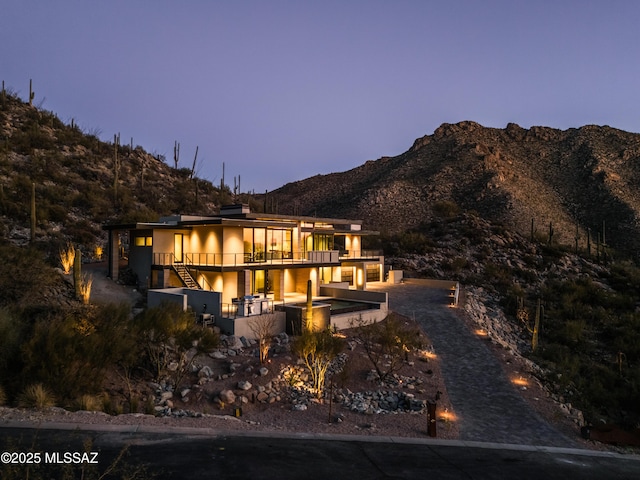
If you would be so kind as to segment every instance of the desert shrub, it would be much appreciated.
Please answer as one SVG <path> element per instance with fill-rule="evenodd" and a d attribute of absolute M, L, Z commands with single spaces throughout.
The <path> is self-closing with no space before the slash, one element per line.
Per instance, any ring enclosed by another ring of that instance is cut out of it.
<path fill-rule="evenodd" d="M 18 406 L 25 408 L 29 408 L 44 409 L 55 405 L 55 398 L 51 391 L 41 383 L 34 383 L 36 384 L 31 384 L 26 387 L 19 396 L 18 401 Z"/>
<path fill-rule="evenodd" d="M 100 411 L 102 408 L 102 401 L 100 397 L 95 395 L 87 394 L 83 394 L 74 401 L 73 406 L 76 410 L 91 411 Z"/>
<path fill-rule="evenodd" d="M 380 242 L 380 245 L 385 252 L 390 255 L 404 255 L 408 253 L 424 254 L 433 251 L 435 243 L 431 239 L 426 233 L 418 231 L 409 231 L 383 237 Z"/>
<path fill-rule="evenodd" d="M 8 306 L 19 307 L 27 305 L 33 306 L 47 289 L 56 284 L 57 278 L 54 274 L 53 269 L 47 265 L 41 252 L 31 248 L 18 247 L 8 244 L 0 245 L 0 263 L 4 265 L 10 265 L 12 268 L 6 268 L 0 276 L 0 306 Z"/>
<path fill-rule="evenodd" d="M 177 362 L 177 367 L 172 375 L 173 385 L 178 388 L 186 376 L 191 370 L 193 363 L 198 355 L 205 354 L 216 348 L 219 344 L 219 336 L 211 329 L 195 324 L 191 316 L 191 321 L 187 327 L 175 333 L 173 338 L 174 342 L 174 357 Z"/>
<path fill-rule="evenodd" d="M 22 347 L 22 357 L 25 363 L 22 374 L 24 378 L 41 382 L 51 387 L 58 398 L 62 400 L 72 400 L 84 395 L 100 392 L 107 369 L 114 365 L 122 351 L 130 348 L 135 340 L 129 337 L 126 325 L 128 318 L 128 309 L 124 306 L 108 306 L 100 309 L 80 308 L 65 312 L 43 313 L 35 322 L 32 334 Z"/>
<path fill-rule="evenodd" d="M 256 317 L 248 323 L 252 332 L 258 340 L 259 352 L 259 360 L 261 364 L 266 362 L 269 352 L 272 340 L 276 334 L 277 316 L 276 314 L 267 314 Z"/>
<path fill-rule="evenodd" d="M 454 202 L 450 200 L 444 200 L 436 202 L 432 205 L 432 210 L 435 215 L 441 218 L 452 218 L 456 216 L 460 213 L 460 207 Z"/>
<path fill-rule="evenodd" d="M 419 330 L 407 327 L 397 315 L 390 314 L 384 321 L 373 323 L 367 323 L 360 318 L 354 321 L 353 325 L 356 330 L 356 337 L 360 339 L 367 355 L 378 375 L 381 381 L 383 381 L 401 369 L 409 358 L 409 354 L 421 346 L 421 336 Z"/>
<path fill-rule="evenodd" d="M 295 354 L 303 361 L 309 372 L 312 380 L 312 387 L 317 398 L 321 398 L 324 392 L 324 386 L 327 371 L 332 362 L 344 348 L 344 340 L 337 336 L 333 335 L 331 331 L 327 329 L 319 331 L 312 331 L 305 328 L 302 334 L 294 338 L 292 345 L 292 352 Z"/>
<path fill-rule="evenodd" d="M 458 273 L 462 270 L 468 266 L 468 259 L 464 257 L 455 257 L 447 264 L 447 269 L 454 273 Z M 443 269 L 445 266 L 443 262 Z"/>
<path fill-rule="evenodd" d="M 510 287 L 513 283 L 513 275 L 511 269 L 505 266 L 492 262 L 486 262 L 484 265 L 484 272 L 483 279 L 484 283 L 491 285 L 499 291 L 504 291 Z"/>
<path fill-rule="evenodd" d="M 68 224 L 66 229 L 67 235 L 69 235 L 74 243 L 82 245 L 91 245 L 96 243 L 101 236 L 101 231 L 88 221 L 84 220 L 80 220 L 72 224 Z"/>
<path fill-rule="evenodd" d="M 7 400 L 7 398 L 3 387 L 0 384 L 0 406 L 2 406 L 6 404 Z"/>
<path fill-rule="evenodd" d="M 188 372 L 196 356 L 211 350 L 219 344 L 219 336 L 211 330 L 195 324 L 193 315 L 182 310 L 178 305 L 170 303 L 164 303 L 158 307 L 150 308 L 141 313 L 135 320 L 135 328 L 137 341 L 142 350 L 141 358 L 143 367 L 159 382 L 168 372 L 168 365 L 173 361 L 177 362 L 177 366 L 172 376 L 176 388 Z"/>
<path fill-rule="evenodd" d="M 28 324 L 23 319 L 21 315 L 6 308 L 0 308 L 0 377 L 4 386 L 10 391 L 14 391 L 19 383 L 19 376 L 23 367 L 23 363 L 21 353 L 21 346 L 28 331 Z"/>

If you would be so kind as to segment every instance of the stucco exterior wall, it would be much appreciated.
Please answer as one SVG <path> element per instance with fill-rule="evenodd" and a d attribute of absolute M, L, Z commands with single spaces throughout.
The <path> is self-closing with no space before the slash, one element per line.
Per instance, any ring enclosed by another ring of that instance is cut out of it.
<path fill-rule="evenodd" d="M 256 335 L 251 328 L 251 323 L 260 321 L 264 318 L 274 318 L 274 327 L 273 329 L 274 335 L 285 331 L 285 312 L 275 312 L 267 315 L 257 315 L 246 317 L 239 317 L 235 319 L 224 319 L 216 320 L 216 325 L 220 328 L 222 332 L 228 335 L 234 335 L 238 337 L 244 336 L 245 338 L 256 339 Z"/>
<path fill-rule="evenodd" d="M 241 263 L 244 261 L 243 254 L 244 250 L 243 235 L 243 228 L 239 227 L 226 227 L 223 231 L 223 243 L 224 263 L 230 265 L 236 263 Z M 236 258 L 231 254 L 239 254 Z"/>

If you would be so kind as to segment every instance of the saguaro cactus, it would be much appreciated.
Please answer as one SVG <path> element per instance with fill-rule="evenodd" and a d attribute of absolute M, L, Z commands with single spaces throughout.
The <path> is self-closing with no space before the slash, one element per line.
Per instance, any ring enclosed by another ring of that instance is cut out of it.
<path fill-rule="evenodd" d="M 118 150 L 120 139 L 120 134 L 114 134 L 114 158 L 113 162 L 114 174 L 114 181 L 113 185 L 114 193 L 114 203 L 117 207 L 118 199 L 118 187 L 119 179 L 120 161 L 118 157 Z"/>
<path fill-rule="evenodd" d="M 32 106 L 35 95 L 35 93 L 32 88 L 32 79 L 30 79 L 29 90 L 29 105 Z"/>
<path fill-rule="evenodd" d="M 78 299 L 82 299 L 82 282 L 81 259 L 82 255 L 80 250 L 76 248 L 75 255 L 73 271 L 74 284 L 76 297 Z"/>
<path fill-rule="evenodd" d="M 31 242 L 35 242 L 36 219 L 36 200 L 35 183 L 32 181 L 31 203 L 30 210 L 30 220 L 31 220 L 30 224 L 31 228 L 30 237 Z"/>
<path fill-rule="evenodd" d="M 176 170 L 177 170 L 179 161 L 180 149 L 180 143 L 176 141 L 174 141 L 174 165 Z"/>
<path fill-rule="evenodd" d="M 534 224 L 534 218 L 531 218 L 530 236 L 531 242 L 535 241 L 534 240 L 535 229 Z"/>
<path fill-rule="evenodd" d="M 532 351 L 535 351 L 538 345 L 538 337 L 540 325 L 541 312 L 542 308 L 541 304 L 541 300 L 542 299 L 538 298 L 533 330 L 532 335 L 532 341 L 531 345 L 532 347 Z"/>
<path fill-rule="evenodd" d="M 305 322 L 305 326 L 307 331 L 313 331 L 313 321 L 312 298 L 312 281 L 308 279 L 307 286 L 307 298 L 306 307 Z"/>

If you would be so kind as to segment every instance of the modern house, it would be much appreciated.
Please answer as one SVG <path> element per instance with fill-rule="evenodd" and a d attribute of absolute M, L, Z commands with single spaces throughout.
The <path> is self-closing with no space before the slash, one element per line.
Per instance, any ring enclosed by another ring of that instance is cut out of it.
<path fill-rule="evenodd" d="M 345 290 L 365 292 L 368 283 L 384 281 L 384 259 L 380 252 L 362 250 L 362 237 L 378 233 L 362 230 L 362 221 L 354 220 L 252 213 L 247 205 L 222 206 L 219 216 L 195 216 L 179 215 L 161 218 L 158 222 L 112 225 L 103 227 L 109 232 L 108 248 L 109 276 L 117 280 L 120 261 L 123 253 L 141 288 L 149 289 L 150 297 L 154 291 L 187 291 L 198 300 L 188 302 L 197 313 L 210 313 L 217 317 L 241 317 L 261 313 L 296 296 L 306 295 L 309 280 L 313 297 L 324 296 L 321 287 L 335 287 Z M 208 302 L 202 302 L 204 292 L 215 292 L 215 296 L 208 295 Z M 194 308 L 194 302 L 203 305 Z"/>

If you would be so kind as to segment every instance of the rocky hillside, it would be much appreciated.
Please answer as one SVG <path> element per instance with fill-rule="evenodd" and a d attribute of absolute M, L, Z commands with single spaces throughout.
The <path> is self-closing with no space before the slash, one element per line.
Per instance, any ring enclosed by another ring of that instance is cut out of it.
<path fill-rule="evenodd" d="M 533 219 L 536 235 L 548 236 L 550 222 L 553 229 L 553 241 L 574 245 L 578 226 L 579 243 L 584 247 L 590 229 L 593 245 L 605 226 L 606 242 L 620 249 L 636 253 L 640 247 L 640 195 L 636 187 L 640 184 L 640 135 L 604 126 L 588 126 L 564 131 L 545 127 L 522 128 L 511 123 L 504 129 L 488 128 L 466 120 L 457 124 L 443 124 L 433 134 L 417 139 L 409 150 L 401 155 L 370 161 L 350 171 L 315 177 L 286 185 L 271 194 L 281 213 L 297 213 L 324 216 L 340 216 L 364 219 L 368 227 L 392 234 L 419 226 L 433 217 L 435 204 L 442 201 L 453 201 L 463 210 L 473 210 L 488 220 L 505 225 L 529 236 Z"/>
<path fill-rule="evenodd" d="M 437 218 L 425 224 L 420 234 L 411 236 L 412 244 L 388 245 L 386 250 L 396 254 L 388 259 L 395 269 L 401 269 L 409 276 L 457 279 L 463 284 L 462 308 L 478 327 L 477 332 L 505 348 L 532 360 L 531 368 L 559 402 L 579 421 L 583 415 L 592 423 L 613 422 L 631 427 L 640 425 L 640 314 L 640 270 L 630 262 L 618 260 L 613 263 L 596 257 L 535 241 L 468 212 L 446 217 Z M 535 317 L 539 314 L 538 334 L 534 345 Z M 411 246 L 415 247 L 414 252 L 399 253 Z"/>
<path fill-rule="evenodd" d="M 0 237 L 17 244 L 27 243 L 31 237 L 30 220 L 32 185 L 35 185 L 36 223 L 36 242 L 57 252 L 59 245 L 70 241 L 79 246 L 86 252 L 92 252 L 103 240 L 102 224 L 111 221 L 129 222 L 155 220 L 159 216 L 177 212 L 205 214 L 216 212 L 220 205 L 233 201 L 228 186 L 221 190 L 210 183 L 193 175 L 190 168 L 172 168 L 159 156 L 155 156 L 126 140 L 105 143 L 90 132 L 84 132 L 76 125 L 63 123 L 54 113 L 38 109 L 5 91 L 0 94 Z"/>

